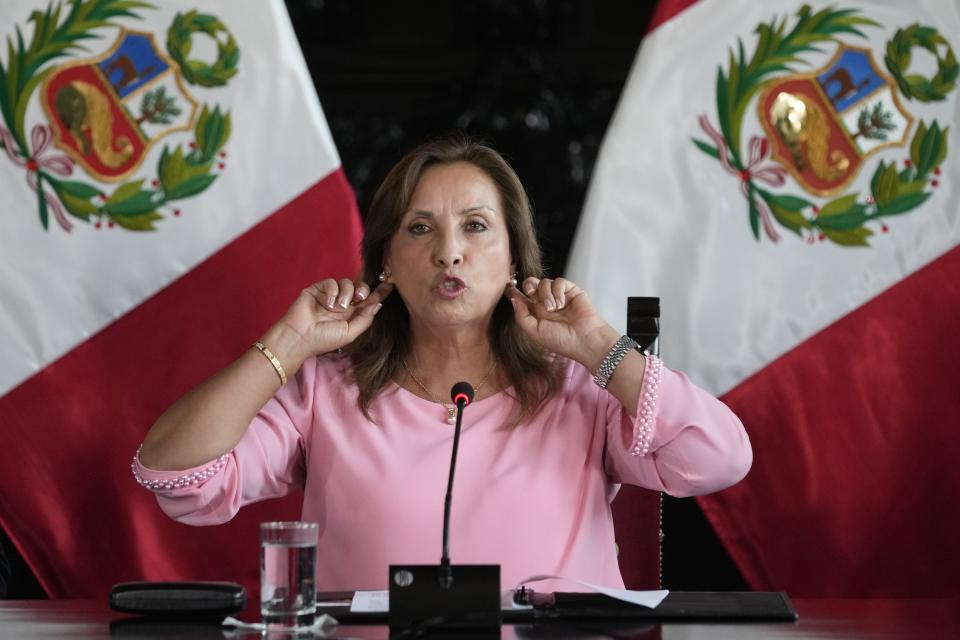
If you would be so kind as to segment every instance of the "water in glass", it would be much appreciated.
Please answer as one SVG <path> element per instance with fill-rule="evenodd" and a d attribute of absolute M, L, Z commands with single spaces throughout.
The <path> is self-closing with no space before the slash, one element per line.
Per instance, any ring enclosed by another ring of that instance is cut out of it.
<path fill-rule="evenodd" d="M 261 547 L 261 613 L 263 621 L 268 625 L 293 626 L 303 626 L 312 624 L 316 608 L 315 564 L 316 560 L 316 528 L 312 532 L 313 540 L 308 539 L 310 532 L 283 535 L 275 530 L 263 533 Z"/>

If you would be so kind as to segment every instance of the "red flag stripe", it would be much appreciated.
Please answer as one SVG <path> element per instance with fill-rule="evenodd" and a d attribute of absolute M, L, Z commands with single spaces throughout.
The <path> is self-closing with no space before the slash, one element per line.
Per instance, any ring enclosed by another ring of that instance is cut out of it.
<path fill-rule="evenodd" d="M 960 536 L 960 522 L 951 516 L 960 500 L 960 465 L 942 462 L 960 460 L 960 439 L 956 434 L 960 372 L 960 279 L 960 248 L 955 248 L 788 352 L 725 395 L 724 400 L 744 420 L 754 447 L 754 465 L 746 480 L 726 491 L 697 500 L 753 589 L 786 590 L 796 596 L 911 596 L 959 594 L 960 555 L 953 551 Z"/>
<path fill-rule="evenodd" d="M 20 490 L 6 492 L 0 508 L 0 521 L 50 597 L 103 597 L 112 583 L 134 579 L 233 579 L 255 588 L 257 581 L 257 521 L 279 517 L 296 517 L 299 498 L 251 507 L 225 527 L 195 529 L 175 523 L 160 512 L 152 495 L 135 484 L 129 469 L 131 455 L 153 421 L 176 398 L 239 355 L 281 315 L 303 287 L 322 277 L 352 277 L 358 274 L 360 226 L 353 195 L 341 170 L 337 170 L 160 292 L 0 398 L 3 440 L 0 449 L 0 484 Z"/>
<path fill-rule="evenodd" d="M 657 4 L 650 22 L 648 26 L 648 33 L 653 31 L 660 26 L 697 2 L 697 0 L 660 0 Z"/>

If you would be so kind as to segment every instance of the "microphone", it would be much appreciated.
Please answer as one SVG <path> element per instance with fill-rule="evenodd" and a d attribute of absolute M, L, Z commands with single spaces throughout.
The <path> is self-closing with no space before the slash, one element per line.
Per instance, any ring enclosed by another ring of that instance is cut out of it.
<path fill-rule="evenodd" d="M 470 404 L 474 397 L 474 389 L 468 382 L 462 381 L 453 385 L 451 389 L 451 399 L 456 406 L 460 409 Z"/>
<path fill-rule="evenodd" d="M 468 382 L 463 381 L 455 383 L 451 389 L 451 399 L 457 407 L 457 411 L 451 460 L 444 506 L 444 513 L 442 547 L 442 554 L 440 564 L 439 583 L 442 589 L 448 589 L 452 586 L 453 578 L 449 555 L 449 523 L 451 510 L 452 492 L 462 420 L 463 410 L 472 400 L 474 396 L 474 389 Z"/>
<path fill-rule="evenodd" d="M 449 551 L 449 535 L 452 494 L 464 409 L 474 399 L 474 389 L 468 382 L 457 382 L 451 389 L 451 399 L 457 408 L 448 481 L 444 503 L 442 553 L 439 565 L 389 565 L 389 624 L 392 630 L 437 627 L 488 630 L 499 638 L 499 627 L 502 619 L 500 604 L 500 565 L 451 565 Z"/>

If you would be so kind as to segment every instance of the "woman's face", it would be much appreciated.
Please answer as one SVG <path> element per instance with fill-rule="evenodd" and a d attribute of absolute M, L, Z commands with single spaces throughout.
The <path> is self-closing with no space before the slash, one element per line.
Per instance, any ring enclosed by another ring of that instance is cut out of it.
<path fill-rule="evenodd" d="M 486 327 L 514 269 L 511 263 L 509 235 L 499 193 L 494 183 L 482 170 L 465 161 L 449 164 L 431 166 L 423 172 L 412 196 L 408 210 L 403 213 L 400 226 L 389 242 L 385 263 L 393 273 L 391 279 L 406 305 L 415 326 L 467 326 L 472 324 Z"/>

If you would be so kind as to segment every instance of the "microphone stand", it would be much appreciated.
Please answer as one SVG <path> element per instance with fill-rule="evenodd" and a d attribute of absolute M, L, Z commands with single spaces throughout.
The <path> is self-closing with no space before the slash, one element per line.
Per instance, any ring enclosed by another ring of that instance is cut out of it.
<path fill-rule="evenodd" d="M 457 411 L 448 481 L 444 503 L 444 515 L 443 528 L 442 551 L 438 580 L 442 589 L 449 589 L 453 583 L 453 577 L 449 554 L 449 526 L 451 510 L 452 494 L 462 421 L 463 412 L 468 400 L 461 393 L 456 400 Z"/>
<path fill-rule="evenodd" d="M 457 409 L 450 466 L 444 504 L 442 551 L 440 565 L 389 565 L 389 623 L 392 630 L 403 628 L 407 633 L 437 627 L 448 629 L 469 629 L 481 632 L 483 637 L 499 637 L 499 629 L 502 619 L 500 600 L 500 565 L 451 565 L 449 550 L 449 535 L 453 485 L 464 409 L 472 401 L 474 390 L 468 383 L 458 382 L 450 392 Z"/>

